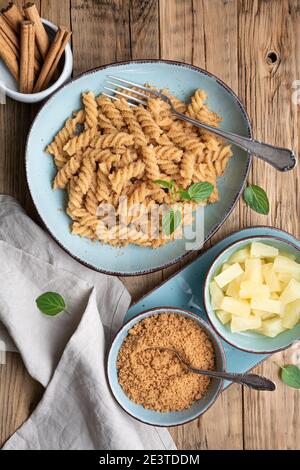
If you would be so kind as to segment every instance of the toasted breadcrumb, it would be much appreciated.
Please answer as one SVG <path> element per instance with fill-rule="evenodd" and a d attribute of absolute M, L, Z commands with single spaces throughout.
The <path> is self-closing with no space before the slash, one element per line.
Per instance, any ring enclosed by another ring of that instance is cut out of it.
<path fill-rule="evenodd" d="M 167 351 L 153 350 L 147 349 L 154 347 L 174 348 L 194 367 L 211 370 L 215 368 L 215 357 L 213 345 L 211 341 L 204 330 L 200 328 L 196 322 L 184 316 L 173 313 L 163 313 L 158 315 L 154 315 L 140 321 L 130 330 L 120 349 L 117 360 L 118 378 L 119 382 L 127 396 L 136 403 L 153 410 L 163 412 L 179 411 L 190 407 L 194 401 L 198 400 L 204 396 L 208 389 L 210 382 L 208 377 L 188 372 L 175 355 Z"/>

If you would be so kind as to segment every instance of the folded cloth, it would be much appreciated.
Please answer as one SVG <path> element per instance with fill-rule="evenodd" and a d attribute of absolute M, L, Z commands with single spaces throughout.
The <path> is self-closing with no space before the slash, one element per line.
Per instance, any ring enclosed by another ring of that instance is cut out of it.
<path fill-rule="evenodd" d="M 49 236 L 29 218 L 14 199 L 8 196 L 0 196 L 0 320 L 3 326 L 0 332 L 0 338 L 9 349 L 18 348 L 28 372 L 46 388 L 43 398 L 31 416 L 6 443 L 2 449 L 53 449 L 62 450 L 75 449 L 118 450 L 133 449 L 147 450 L 176 449 L 174 443 L 167 429 L 151 427 L 138 422 L 125 413 L 116 403 L 110 392 L 105 375 L 105 353 L 113 335 L 121 325 L 130 302 L 130 296 L 121 282 L 116 278 L 97 273 L 81 265 L 61 250 Z M 58 292 L 65 298 L 68 311 L 53 317 L 43 315 L 36 307 L 35 298 L 47 291 Z"/>

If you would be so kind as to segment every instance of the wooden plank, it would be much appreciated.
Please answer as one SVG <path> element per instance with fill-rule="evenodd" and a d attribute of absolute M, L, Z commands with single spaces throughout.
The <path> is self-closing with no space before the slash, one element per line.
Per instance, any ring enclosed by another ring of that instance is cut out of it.
<path fill-rule="evenodd" d="M 216 74 L 231 86 L 245 102 L 248 111 L 252 118 L 256 137 L 281 145 L 292 145 L 299 150 L 300 107 L 292 104 L 292 82 L 300 78 L 300 61 L 295 52 L 300 48 L 300 0 L 253 0 L 200 0 L 161 0 L 158 11 L 158 1 L 119 0 L 102 2 L 72 0 L 73 12 L 69 11 L 69 1 L 41 0 L 41 14 L 54 22 L 69 25 L 71 20 L 74 32 L 74 44 L 75 73 L 115 60 L 159 57 L 161 48 L 161 57 L 191 62 Z M 300 410 L 298 392 L 279 383 L 278 389 L 272 396 L 244 391 L 244 408 L 239 387 L 231 387 L 200 420 L 172 430 L 176 442 L 181 449 L 212 449 L 241 448 L 243 441 L 242 415 L 245 414 L 245 449 L 299 448 Z M 250 180 L 266 188 L 273 208 L 268 217 L 259 216 L 249 210 L 242 202 L 215 237 L 214 241 L 240 225 L 272 224 L 290 231 L 300 237 L 299 216 L 299 168 L 291 174 L 281 175 L 257 160 L 254 164 Z M 25 184 L 24 159 L 25 138 L 31 121 L 38 106 L 23 105 L 8 99 L 6 105 L 0 106 L 0 192 L 15 195 L 31 214 L 35 215 Z M 42 388 L 29 377 L 18 354 L 8 354 L 6 366 L 0 366 L 0 445 L 27 418 L 42 394 Z M 161 272 L 149 276 L 123 279 L 135 299 L 161 281 Z M 272 359 L 255 370 L 277 380 L 277 370 Z M 294 350 L 276 355 L 275 360 L 280 363 L 291 362 Z M 280 60 L 272 64 L 266 57 L 272 51 L 278 54 Z M 168 276 L 176 267 L 164 272 L 164 277 Z M 7 4 L 7 0 L 0 0 L 0 8 Z M 160 18 L 160 39 L 158 24 Z"/>
<path fill-rule="evenodd" d="M 62 25 L 66 26 L 67 28 L 71 28 L 70 7 L 70 0 L 41 0 L 41 7 L 40 12 L 41 16 L 47 19 L 52 22 L 57 26 Z"/>
<path fill-rule="evenodd" d="M 236 2 L 221 2 L 217 0 L 206 0 L 199 2 L 164 0 L 160 5 L 161 58 L 178 60 L 199 66 L 215 74 L 225 81 L 236 90 L 238 89 L 237 46 Z M 183 427 L 175 428 L 171 431 L 180 449 L 241 449 L 243 445 L 242 394 L 240 387 L 232 387 L 221 395 L 221 397 L 209 411 L 198 420 Z M 214 239 L 221 238 L 226 234 L 239 227 L 239 212 L 237 208 L 227 221 Z M 177 265 L 164 271 L 164 278 L 179 269 Z M 238 404 L 233 414 L 232 412 L 232 403 Z M 193 257 L 186 258 L 185 263 Z"/>
<path fill-rule="evenodd" d="M 6 96 L 6 105 L 0 105 L 0 140 L 1 144 L 0 149 L 0 193 L 10 194 L 17 198 L 26 209 L 30 213 L 32 217 L 37 218 L 36 213 L 28 193 L 26 183 L 24 159 L 24 151 L 26 140 L 26 136 L 31 122 L 37 109 L 37 105 L 28 105 L 16 102 Z M 0 9 L 6 7 L 8 3 L 6 0 L 0 0 Z M 40 1 L 36 1 L 37 7 L 40 8 Z M 19 5 L 23 4 L 20 0 Z"/>
<path fill-rule="evenodd" d="M 158 0 L 142 0 L 132 0 L 130 3 L 130 27 L 131 49 L 131 58 L 135 60 L 147 58 L 159 58 L 159 31 L 158 8 Z M 154 273 L 142 276 L 121 279 L 131 293 L 133 301 L 137 299 L 162 282 L 163 278 L 162 270 Z"/>
<path fill-rule="evenodd" d="M 0 106 L 0 194 L 9 194 L 17 198 L 32 216 L 36 217 L 35 211 L 31 202 L 26 185 L 24 158 L 24 151 L 27 133 L 35 111 L 35 106 L 18 103 L 6 97 L 6 104 Z M 7 353 L 5 365 L 0 366 L 0 447 L 7 438 L 19 427 L 32 411 L 32 405 L 37 404 L 36 397 L 40 388 L 30 377 L 24 368 L 20 355 Z M 6 6 L 8 2 L 4 0 L 0 0 L 0 9 Z M 40 2 L 36 2 L 38 7 Z"/>
<path fill-rule="evenodd" d="M 159 59 L 159 30 L 158 7 L 158 0 L 132 0 L 130 3 L 130 26 L 131 48 L 131 53 L 132 59 Z"/>
<path fill-rule="evenodd" d="M 27 134 L 34 116 L 41 104 L 31 105 L 16 102 L 8 98 L 5 105 L 0 105 L 0 194 L 9 194 L 16 197 L 32 218 L 38 221 L 37 215 L 28 192 L 25 173 L 24 154 Z M 42 392 L 42 387 L 30 377 L 25 368 L 19 354 L 7 353 L 7 364 L 0 366 L 0 447 L 9 436 L 24 422 L 31 413 L 40 399 Z M 57 24 L 62 23 L 68 26 L 70 22 L 69 0 L 52 1 L 35 2 L 39 10 L 42 2 L 41 15 Z M 6 6 L 8 2 L 4 0 L 0 0 L 0 9 Z"/>
<path fill-rule="evenodd" d="M 41 398 L 43 393 L 43 389 L 41 385 L 36 382 L 31 378 L 26 370 L 19 354 L 15 353 L 7 353 L 6 361 L 6 365 L 0 365 L 0 448 L 16 429 L 19 428 L 32 412 Z"/>
<path fill-rule="evenodd" d="M 75 76 L 83 71 L 103 65 L 108 63 L 130 59 L 130 42 L 129 19 L 129 5 L 128 0 L 111 0 L 103 2 L 96 2 L 92 0 L 71 0 L 71 17 L 73 33 L 74 73 Z"/>
<path fill-rule="evenodd" d="M 183 426 L 180 426 L 172 429 L 171 433 L 179 449 L 186 450 L 240 450 L 242 446 L 243 432 L 241 424 L 242 408 L 242 401 L 240 397 L 240 386 L 234 385 L 224 392 L 222 394 L 211 408 L 201 418 Z"/>
<path fill-rule="evenodd" d="M 298 148 L 299 110 L 292 102 L 292 82 L 300 77 L 300 61 L 295 51 L 295 46 L 300 42 L 300 1 L 279 0 L 254 2 L 250 1 L 239 1 L 239 28 L 240 94 L 244 97 L 248 111 L 253 120 L 255 136 L 272 144 Z M 244 391 L 245 434 L 245 449 L 282 449 L 299 448 L 300 436 L 300 417 L 299 394 L 279 382 L 277 391 L 270 395 Z M 266 224 L 287 230 L 299 237 L 300 230 L 299 221 L 300 200 L 299 189 L 299 181 L 300 171 L 299 167 L 291 173 L 281 174 L 259 160 L 255 160 L 252 173 L 251 180 L 266 189 L 271 203 L 271 210 L 268 217 L 257 215 L 242 204 L 242 225 Z M 278 367 L 273 364 L 273 357 L 255 370 L 278 381 Z M 281 364 L 291 361 L 291 351 L 276 355 L 276 361 Z"/>
<path fill-rule="evenodd" d="M 192 49 L 193 39 L 193 21 L 192 0 L 164 0 L 160 2 L 160 32 L 161 58 L 166 59 L 184 61 L 182 62 L 192 63 L 193 57 Z"/>
<path fill-rule="evenodd" d="M 193 64 L 202 67 L 222 80 L 237 93 L 238 91 L 238 82 L 237 37 L 238 33 L 237 18 L 237 5 L 236 1 L 204 0 L 205 1 L 193 3 L 194 10 L 193 21 L 193 35 L 194 39 L 193 48 Z M 213 244 L 225 236 L 239 228 L 240 220 L 239 202 L 236 207 L 222 227 L 211 240 L 210 244 Z"/>

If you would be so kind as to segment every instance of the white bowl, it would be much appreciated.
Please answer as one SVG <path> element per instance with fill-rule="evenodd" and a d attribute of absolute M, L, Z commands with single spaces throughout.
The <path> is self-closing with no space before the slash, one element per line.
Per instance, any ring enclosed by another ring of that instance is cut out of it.
<path fill-rule="evenodd" d="M 19 87 L 17 82 L 7 69 L 6 66 L 0 58 L 0 94 L 4 94 L 17 101 L 28 103 L 35 103 L 43 100 L 50 95 L 71 77 L 73 66 L 73 58 L 70 45 L 68 42 L 63 55 L 64 64 L 63 69 L 58 79 L 50 86 L 46 89 L 40 92 L 31 94 L 25 94 L 18 91 Z M 41 19 L 51 40 L 53 38 L 58 28 L 51 22 L 45 19 Z"/>

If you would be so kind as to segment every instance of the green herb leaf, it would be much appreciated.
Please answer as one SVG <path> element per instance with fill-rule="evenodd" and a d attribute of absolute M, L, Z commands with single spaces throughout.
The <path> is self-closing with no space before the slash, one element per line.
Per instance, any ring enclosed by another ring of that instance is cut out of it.
<path fill-rule="evenodd" d="M 63 298 L 60 294 L 53 292 L 46 292 L 37 298 L 36 301 L 37 306 L 42 313 L 49 316 L 54 316 L 60 313 L 65 310 L 66 307 L 65 302 Z"/>
<path fill-rule="evenodd" d="M 270 209 L 268 197 L 265 191 L 260 187 L 256 185 L 249 185 L 244 191 L 244 199 L 247 204 L 255 211 L 260 214 L 266 215 L 268 214 Z"/>
<path fill-rule="evenodd" d="M 281 367 L 281 378 L 284 383 L 290 387 L 298 389 L 300 389 L 300 369 L 295 365 L 286 365 L 288 366 Z"/>
<path fill-rule="evenodd" d="M 188 189 L 188 192 L 190 199 L 196 202 L 200 202 L 208 198 L 212 193 L 214 189 L 214 185 L 210 183 L 206 182 L 200 182 L 192 184 Z"/>
<path fill-rule="evenodd" d="M 190 196 L 188 192 L 189 191 L 187 191 L 183 189 L 180 189 L 177 191 L 181 198 L 185 200 L 190 200 Z"/>
<path fill-rule="evenodd" d="M 165 180 L 161 180 L 160 179 L 152 181 L 157 184 L 158 184 L 164 188 L 171 189 L 173 186 L 174 188 L 174 180 L 169 181 Z"/>
<path fill-rule="evenodd" d="M 162 228 L 164 232 L 167 236 L 170 236 L 177 228 L 180 225 L 182 218 L 181 212 L 178 208 L 177 210 L 171 209 L 170 211 L 165 214 L 164 215 L 162 221 Z"/>

